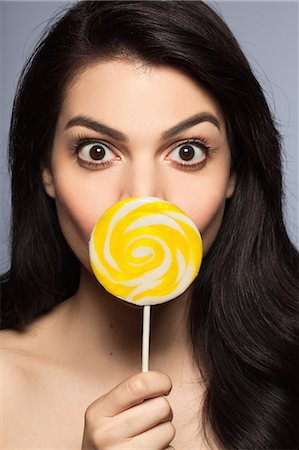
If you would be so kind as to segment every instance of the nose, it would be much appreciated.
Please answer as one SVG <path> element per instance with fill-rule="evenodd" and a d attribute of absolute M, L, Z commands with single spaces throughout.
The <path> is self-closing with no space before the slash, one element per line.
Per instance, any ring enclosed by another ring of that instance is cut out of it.
<path fill-rule="evenodd" d="M 146 160 L 132 163 L 124 175 L 123 180 L 122 198 L 126 198 L 138 196 L 151 196 L 160 198 L 165 200 L 165 193 L 163 187 L 163 177 L 159 168 L 157 164 L 153 161 L 144 161 Z"/>

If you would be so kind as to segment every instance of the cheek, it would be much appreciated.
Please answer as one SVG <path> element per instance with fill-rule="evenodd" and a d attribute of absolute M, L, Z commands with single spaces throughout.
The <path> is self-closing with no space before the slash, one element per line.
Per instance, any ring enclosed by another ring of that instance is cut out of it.
<path fill-rule="evenodd" d="M 225 199 L 214 196 L 216 197 L 209 196 L 209 201 L 197 199 L 197 203 L 193 204 L 189 214 L 192 219 L 199 229 L 202 236 L 203 242 L 203 249 L 205 255 L 209 249 L 214 241 L 217 235 L 221 225 L 224 213 L 225 205 Z"/>
<path fill-rule="evenodd" d="M 85 267 L 89 267 L 88 256 L 88 242 L 91 231 L 96 219 L 94 219 L 92 212 L 86 203 L 82 201 L 78 198 L 74 199 L 71 195 L 61 192 L 59 196 L 56 196 L 56 207 L 59 221 L 62 232 L 68 244 L 76 256 Z"/>
<path fill-rule="evenodd" d="M 63 231 L 69 233 L 72 231 L 76 231 L 76 233 L 80 239 L 80 240 L 87 241 L 90 233 L 95 222 L 95 218 L 92 210 L 90 207 L 89 202 L 79 196 L 75 198 L 67 192 L 60 192 L 59 196 L 56 196 L 56 204 L 59 220 L 62 227 Z"/>
<path fill-rule="evenodd" d="M 201 182 L 201 186 L 197 189 L 193 184 L 193 189 L 188 189 L 189 196 L 177 195 L 175 203 L 193 220 L 200 232 L 203 240 L 203 250 L 205 255 L 217 236 L 223 218 L 226 200 L 226 179 L 221 182 L 219 182 L 205 184 Z"/>
<path fill-rule="evenodd" d="M 202 236 L 203 242 L 203 250 L 205 255 L 210 248 L 214 241 L 217 235 L 221 225 L 224 213 L 225 205 L 225 199 L 220 200 L 215 198 L 215 203 L 212 202 L 207 205 L 203 205 L 203 207 L 199 214 L 197 214 L 194 220 L 200 231 Z M 195 210 L 195 214 L 197 213 Z"/>
<path fill-rule="evenodd" d="M 55 200 L 58 217 L 62 231 L 67 242 L 77 257 L 85 267 L 89 267 L 88 248 L 88 243 L 91 232 L 96 222 L 106 209 L 108 209 L 118 199 L 109 198 L 100 187 L 97 182 L 97 189 L 93 189 L 93 185 L 90 181 L 86 184 L 77 179 L 77 183 L 71 183 L 65 173 L 64 176 L 55 180 L 55 187 L 56 193 Z"/>

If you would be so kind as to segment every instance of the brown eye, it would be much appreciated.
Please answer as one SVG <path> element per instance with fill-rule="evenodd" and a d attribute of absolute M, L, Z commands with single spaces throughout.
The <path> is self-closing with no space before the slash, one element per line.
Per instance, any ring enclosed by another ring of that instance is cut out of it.
<path fill-rule="evenodd" d="M 200 164 L 205 161 L 209 152 L 209 148 L 203 143 L 199 141 L 193 141 L 189 142 L 186 142 L 178 145 L 168 154 L 167 159 L 172 161 L 177 164 L 180 164 L 184 166 L 191 166 Z"/>
<path fill-rule="evenodd" d="M 105 157 L 106 153 L 106 152 L 102 145 L 95 144 L 97 145 L 93 145 L 89 151 L 90 157 L 95 160 L 101 160 Z"/>
<path fill-rule="evenodd" d="M 195 155 L 195 152 L 191 145 L 187 144 L 183 146 L 182 146 L 179 151 L 178 153 L 180 158 L 184 161 L 189 161 L 193 159 Z"/>
<path fill-rule="evenodd" d="M 81 147 L 78 153 L 79 158 L 83 161 L 92 162 L 99 162 L 99 164 L 104 162 L 108 162 L 111 161 L 116 158 L 116 156 L 112 150 L 106 144 L 99 142 L 100 143 L 96 143 L 86 144 Z"/>

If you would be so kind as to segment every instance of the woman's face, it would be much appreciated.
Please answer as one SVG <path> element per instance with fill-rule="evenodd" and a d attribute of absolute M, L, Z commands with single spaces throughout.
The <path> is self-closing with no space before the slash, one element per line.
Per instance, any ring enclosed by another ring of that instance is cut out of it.
<path fill-rule="evenodd" d="M 189 77 L 177 70 L 168 66 L 146 68 L 136 63 L 116 60 L 90 66 L 79 74 L 66 93 L 56 128 L 51 163 L 51 167 L 43 170 L 43 182 L 48 195 L 55 198 L 60 225 L 68 243 L 83 265 L 88 269 L 88 240 L 94 225 L 105 210 L 120 200 L 135 196 L 154 196 L 176 204 L 193 220 L 202 234 L 205 254 L 214 240 L 222 221 L 226 199 L 232 195 L 234 188 L 234 177 L 230 175 L 230 154 L 223 117 L 215 100 Z"/>

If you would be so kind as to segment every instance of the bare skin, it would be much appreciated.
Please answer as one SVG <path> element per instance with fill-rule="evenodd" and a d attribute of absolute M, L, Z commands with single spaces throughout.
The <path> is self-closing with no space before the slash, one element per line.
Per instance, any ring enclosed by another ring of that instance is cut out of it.
<path fill-rule="evenodd" d="M 3 394 L 2 437 L 1 449 L 15 448 L 97 450 L 145 449 L 152 450 L 168 449 L 171 444 L 176 450 L 208 449 L 203 442 L 200 416 L 205 387 L 194 364 L 187 323 L 188 291 L 179 298 L 154 308 L 152 321 L 150 363 L 151 373 L 140 374 L 141 309 L 124 304 L 105 292 L 92 275 L 88 260 L 88 239 L 96 221 L 106 209 L 121 199 L 141 195 L 155 196 L 174 203 L 189 215 L 202 233 L 204 253 L 208 251 L 220 228 L 226 201 L 233 193 L 235 180 L 230 171 L 230 154 L 223 117 L 215 100 L 184 74 L 170 67 L 145 69 L 131 62 L 118 60 L 94 65 L 83 70 L 67 90 L 56 128 L 50 167 L 43 168 L 43 184 L 48 195 L 55 200 L 62 232 L 81 265 L 81 278 L 78 293 L 51 312 L 36 320 L 22 333 L 11 331 L 1 332 Z M 89 142 L 97 142 L 105 148 L 105 165 L 100 161 L 91 161 Z M 82 122 L 82 115 L 92 123 L 102 123 L 118 131 L 110 136 Z M 194 151 L 189 160 L 181 161 L 180 148 Z"/>
<path fill-rule="evenodd" d="M 156 399 L 144 409 L 149 422 L 148 412 L 154 411 L 155 420 L 160 413 L 160 423 L 172 422 L 176 433 L 171 445 L 176 449 L 206 449 L 202 441 L 202 435 L 198 430 L 200 422 L 200 405 L 204 391 L 197 370 L 192 363 L 188 339 L 183 331 L 185 320 L 184 311 L 186 296 L 161 306 L 161 315 L 154 313 L 151 346 L 150 369 L 156 371 L 140 375 L 140 311 L 108 297 L 98 286 L 89 284 L 87 298 L 79 291 L 75 296 L 56 308 L 53 312 L 37 320 L 22 334 L 11 331 L 1 331 L 3 391 L 2 407 L 5 412 L 2 422 L 3 430 L 1 448 L 80 449 L 84 430 L 84 417 L 88 407 L 129 377 L 151 375 L 145 390 L 139 395 Z M 100 406 L 99 418 L 117 412 L 117 406 L 107 412 L 107 403 Z M 84 271 L 82 275 L 81 291 L 85 292 L 84 283 L 90 281 L 90 274 Z M 131 324 L 123 321 L 124 313 L 129 307 L 131 315 Z M 128 422 L 126 417 L 117 418 L 113 434 L 120 429 L 120 418 Z M 133 447 L 112 447 L 117 448 L 143 448 L 137 440 Z M 127 407 L 131 410 L 133 395 L 127 399 Z M 144 444 L 149 449 L 168 448 Z M 180 319 L 176 322 L 169 320 L 173 314 Z M 90 407 L 87 417 L 92 422 L 92 412 Z M 143 417 L 142 411 L 136 410 L 137 417 Z M 85 440 L 84 449 L 92 448 Z M 169 403 L 168 410 L 165 404 L 166 397 Z M 152 443 L 153 439 L 146 437 L 146 441 Z M 136 423 L 134 416 L 130 422 Z M 101 449 L 110 448 L 102 445 Z"/>

